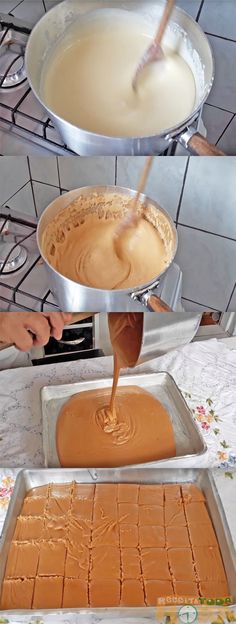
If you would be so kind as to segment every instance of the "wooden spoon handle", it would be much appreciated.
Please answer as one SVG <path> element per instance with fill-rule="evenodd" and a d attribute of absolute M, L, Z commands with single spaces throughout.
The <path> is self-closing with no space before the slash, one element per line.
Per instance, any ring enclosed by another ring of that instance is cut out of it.
<path fill-rule="evenodd" d="M 155 44 L 160 45 L 164 34 L 171 15 L 174 7 L 175 1 L 176 0 L 167 0 L 166 4 L 161 21 L 158 28 L 154 41 Z"/>
<path fill-rule="evenodd" d="M 153 162 L 154 156 L 149 156 L 146 160 L 145 166 L 140 179 L 135 197 L 131 207 L 132 210 L 135 211 L 140 198 L 140 196 L 144 191 L 146 184 L 151 168 Z"/>
<path fill-rule="evenodd" d="M 137 190 L 132 202 L 131 201 L 130 207 L 127 213 L 118 226 L 115 233 L 116 243 L 125 230 L 131 227 L 136 226 L 140 218 L 137 214 L 137 208 L 140 196 L 144 191 L 148 176 L 153 162 L 154 156 L 149 156 L 146 160 L 145 166 L 140 179 Z"/>

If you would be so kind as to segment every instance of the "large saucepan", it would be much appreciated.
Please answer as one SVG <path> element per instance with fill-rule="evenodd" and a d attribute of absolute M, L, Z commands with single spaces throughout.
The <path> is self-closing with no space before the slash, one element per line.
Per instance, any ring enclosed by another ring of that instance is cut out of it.
<path fill-rule="evenodd" d="M 178 240 L 176 228 L 169 214 L 159 206 L 156 202 L 151 199 L 141 196 L 141 201 L 144 201 L 154 216 L 158 214 L 163 216 L 164 222 L 163 226 L 166 230 L 168 238 L 171 244 L 171 251 L 168 265 L 164 271 L 160 274 L 151 282 L 132 289 L 107 290 L 92 288 L 73 281 L 57 272 L 51 265 L 45 254 L 45 231 L 49 223 L 51 223 L 55 216 L 77 198 L 81 195 L 87 196 L 95 193 L 110 195 L 119 194 L 127 196 L 129 198 L 134 196 L 136 191 L 116 186 L 92 186 L 77 189 L 69 192 L 59 197 L 48 206 L 43 213 L 39 221 L 37 232 L 37 241 L 40 252 L 46 264 L 48 275 L 50 288 L 57 301 L 59 306 L 62 311 L 74 312 L 87 311 L 105 312 L 110 311 L 124 312 L 136 309 L 142 311 L 142 304 L 147 309 L 153 311 L 165 311 L 160 309 L 160 301 L 157 295 L 156 289 L 160 284 L 166 272 L 173 262 L 177 249 Z M 133 304 L 137 301 L 137 307 Z M 149 219 L 153 222 L 151 215 Z M 148 214 L 148 208 L 145 213 Z"/>
<path fill-rule="evenodd" d="M 29 83 L 36 96 L 48 113 L 66 145 L 76 153 L 83 155 L 133 155 L 160 154 L 169 147 L 174 140 L 182 144 L 192 153 L 196 153 L 200 155 L 219 155 L 223 154 L 215 146 L 211 146 L 196 130 L 194 123 L 198 118 L 202 107 L 210 93 L 214 78 L 214 63 L 211 48 L 208 40 L 198 24 L 188 15 L 176 6 L 169 28 L 169 35 L 174 43 L 193 71 L 196 83 L 196 100 L 195 107 L 190 116 L 177 126 L 166 130 L 163 134 L 146 137 L 121 138 L 100 135 L 75 126 L 61 118 L 46 106 L 42 96 L 40 86 L 42 74 L 45 70 L 48 58 L 54 47 L 64 35 L 67 28 L 77 20 L 81 25 L 81 29 L 90 20 L 96 19 L 103 11 L 106 16 L 112 15 L 115 21 L 121 12 L 132 11 L 142 15 L 145 22 L 149 24 L 154 32 L 163 10 L 163 0 L 156 0 L 156 2 L 142 1 L 127 1 L 121 3 L 117 0 L 112 1 L 96 0 L 65 0 L 48 12 L 37 24 L 33 30 L 29 39 L 26 51 L 26 67 Z M 93 103 L 96 111 L 96 102 Z"/>

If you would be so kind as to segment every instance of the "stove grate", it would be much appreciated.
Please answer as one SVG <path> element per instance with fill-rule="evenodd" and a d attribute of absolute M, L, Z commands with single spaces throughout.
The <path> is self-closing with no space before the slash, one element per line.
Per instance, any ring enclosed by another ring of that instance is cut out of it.
<path fill-rule="evenodd" d="M 32 91 L 28 84 L 27 79 L 20 86 L 25 88 L 25 92 L 13 103 L 5 102 L 1 102 L 1 95 L 0 98 L 0 126 L 4 129 L 10 129 L 21 136 L 38 144 L 58 154 L 62 154 L 74 155 L 75 153 L 64 144 L 49 117 L 40 118 L 40 114 L 31 114 L 21 109 L 22 105 L 27 105 L 32 95 Z M 3 29 L 4 33 L 0 42 L 0 48 L 10 30 L 15 33 L 17 39 L 17 34 L 28 37 L 32 29 L 25 27 L 23 22 L 10 15 L 0 15 L 0 36 Z M 12 87 L 4 88 L 2 85 L 12 65 L 20 58 L 20 54 L 8 67 L 0 81 L 0 94 L 7 91 L 16 92 Z M 174 142 L 163 152 L 162 156 L 175 155 L 178 144 Z M 22 46 L 22 59 L 24 59 L 24 46 Z M 30 103 L 31 110 L 34 109 L 34 103 Z"/>
<path fill-rule="evenodd" d="M 0 296 L 0 309 L 1 307 L 1 303 L 8 304 L 9 308 L 13 305 L 19 309 L 27 311 L 32 311 L 33 307 L 33 301 L 41 311 L 45 311 L 48 304 L 48 299 L 51 294 L 50 290 L 47 291 L 45 295 L 41 298 L 32 293 L 26 292 L 21 286 L 40 261 L 41 257 L 39 254 L 34 261 L 29 261 L 29 265 L 27 269 L 20 273 L 20 277 L 16 284 L 12 285 L 6 282 L 6 279 L 9 275 L 4 274 L 4 267 L 10 255 L 15 248 L 34 236 L 36 231 L 37 225 L 27 220 L 21 218 L 15 217 L 11 214 L 0 211 L 0 232 L 1 234 L 9 223 L 14 224 L 19 228 L 21 226 L 30 230 L 27 234 L 21 235 L 17 232 L 17 242 L 13 244 L 11 249 L 0 270 L 0 287 L 9 292 L 9 299 L 1 293 Z M 17 295 L 21 295 L 21 297 L 30 298 L 32 303 L 31 307 L 17 301 Z M 50 303 L 50 308 L 57 310 L 58 308 L 56 304 Z M 9 210 L 8 205 L 4 209 Z M 4 276 L 4 281 L 2 277 L 2 276 Z"/>

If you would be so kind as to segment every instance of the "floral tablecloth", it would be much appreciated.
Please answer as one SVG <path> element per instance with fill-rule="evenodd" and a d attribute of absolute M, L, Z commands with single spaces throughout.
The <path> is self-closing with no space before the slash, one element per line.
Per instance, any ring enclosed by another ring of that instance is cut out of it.
<path fill-rule="evenodd" d="M 202 467 L 219 467 L 227 471 L 236 466 L 236 351 L 231 351 L 222 343 L 216 340 L 191 343 L 135 368 L 135 373 L 162 371 L 167 371 L 172 375 L 182 392 L 205 439 L 208 449 L 206 457 L 200 461 Z M 6 467 L 43 466 L 44 462 L 42 438 L 42 422 L 40 392 L 42 386 L 76 382 L 80 380 L 97 379 L 112 376 L 113 362 L 111 356 L 74 362 L 60 363 L 37 367 L 0 371 L 0 457 L 1 465 Z M 133 374 L 133 369 L 129 369 L 122 374 Z"/>

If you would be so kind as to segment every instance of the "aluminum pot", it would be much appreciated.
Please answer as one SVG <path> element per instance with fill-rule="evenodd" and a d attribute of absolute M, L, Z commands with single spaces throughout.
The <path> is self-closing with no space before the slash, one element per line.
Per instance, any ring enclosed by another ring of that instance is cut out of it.
<path fill-rule="evenodd" d="M 143 313 L 143 329 L 136 366 L 145 363 L 155 358 L 159 357 L 172 350 L 190 343 L 197 333 L 202 317 L 202 313 L 181 313 L 153 314 Z M 100 314 L 97 318 L 98 347 L 104 352 L 105 356 L 112 356 L 113 353 L 108 326 L 108 316 L 104 314 Z"/>
<path fill-rule="evenodd" d="M 46 265 L 49 281 L 50 288 L 58 303 L 60 310 L 70 312 L 80 312 L 89 311 L 104 312 L 111 311 L 122 312 L 138 310 L 142 310 L 142 305 L 147 309 L 153 311 L 160 311 L 160 301 L 157 295 L 157 289 L 166 272 L 173 262 L 177 249 L 178 242 L 177 231 L 170 215 L 153 200 L 141 194 L 141 201 L 147 201 L 148 205 L 163 214 L 167 224 L 173 245 L 169 263 L 165 270 L 151 282 L 132 289 L 124 289 L 108 290 L 92 288 L 73 281 L 57 272 L 50 264 L 44 253 L 43 242 L 44 233 L 47 226 L 61 210 L 65 208 L 72 202 L 81 195 L 87 196 L 95 192 L 105 194 L 112 194 L 116 193 L 130 197 L 134 197 L 137 191 L 115 186 L 91 186 L 73 190 L 59 197 L 48 206 L 43 213 L 39 221 L 37 231 L 37 241 L 39 250 Z M 138 306 L 135 308 L 135 300 Z"/>
<path fill-rule="evenodd" d="M 173 141 L 177 141 L 186 147 L 190 152 L 202 155 L 219 155 L 223 154 L 215 146 L 211 146 L 196 130 L 196 121 L 200 115 L 202 107 L 209 95 L 213 84 L 214 76 L 214 62 L 211 48 L 207 38 L 199 26 L 188 14 L 176 7 L 171 21 L 168 27 L 167 35 L 188 63 L 194 75 L 196 84 L 196 102 L 194 110 L 189 117 L 176 126 L 168 129 L 160 135 L 141 137 L 124 138 L 105 136 L 77 127 L 60 117 L 52 110 L 46 106 L 41 93 L 41 81 L 50 53 L 65 35 L 66 29 L 77 21 L 81 26 L 102 16 L 115 20 L 127 10 L 141 15 L 150 29 L 154 33 L 163 10 L 163 0 L 149 1 L 130 1 L 122 2 L 122 10 L 120 0 L 89 0 L 65 0 L 48 12 L 36 25 L 31 34 L 27 45 L 25 58 L 27 75 L 31 87 L 36 97 L 45 108 L 68 148 L 81 155 L 140 155 L 161 154 L 170 146 Z"/>

